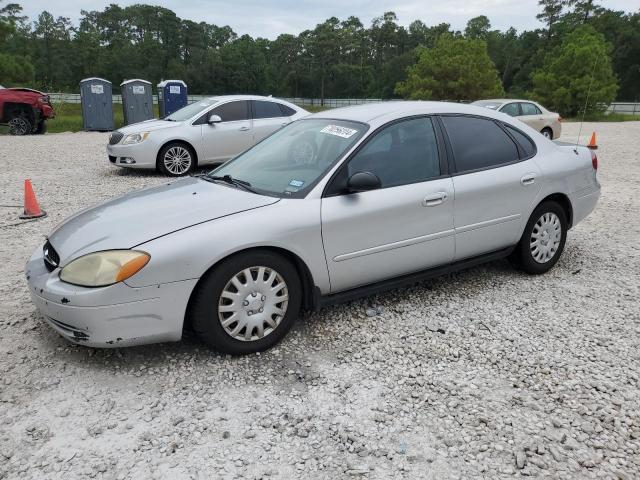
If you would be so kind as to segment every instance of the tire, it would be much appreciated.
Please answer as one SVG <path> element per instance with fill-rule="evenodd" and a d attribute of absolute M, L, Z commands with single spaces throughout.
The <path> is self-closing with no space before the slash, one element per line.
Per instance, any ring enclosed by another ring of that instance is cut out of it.
<path fill-rule="evenodd" d="M 547 127 L 546 127 L 541 130 L 541 134 L 550 140 L 553 140 L 553 132 L 551 128 Z"/>
<path fill-rule="evenodd" d="M 171 142 L 164 146 L 159 152 L 157 160 L 157 167 L 159 171 L 165 175 L 173 177 L 178 177 L 186 175 L 194 171 L 197 163 L 195 152 L 190 146 L 180 142 Z"/>
<path fill-rule="evenodd" d="M 12 135 L 21 136 L 30 134 L 32 131 L 32 125 L 28 118 L 21 116 L 17 116 L 8 121 L 9 127 L 9 133 Z"/>
<path fill-rule="evenodd" d="M 567 230 L 567 218 L 565 210 L 557 203 L 553 201 L 545 201 L 534 210 L 525 228 L 520 241 L 512 254 L 512 261 L 519 268 L 527 273 L 536 275 L 548 272 L 557 262 L 563 251 L 566 240 Z"/>
<path fill-rule="evenodd" d="M 34 133 L 37 134 L 45 134 L 47 129 L 47 125 L 45 120 L 41 120 L 37 125 Z"/>
<path fill-rule="evenodd" d="M 289 331 L 299 314 L 302 297 L 302 289 L 300 279 L 295 266 L 281 255 L 267 251 L 253 251 L 233 256 L 223 261 L 203 277 L 191 299 L 187 320 L 196 334 L 203 342 L 216 351 L 236 355 L 247 354 L 265 350 L 277 344 Z M 275 294 L 272 289 L 285 283 Z M 247 279 L 247 275 L 251 276 L 252 282 Z"/>

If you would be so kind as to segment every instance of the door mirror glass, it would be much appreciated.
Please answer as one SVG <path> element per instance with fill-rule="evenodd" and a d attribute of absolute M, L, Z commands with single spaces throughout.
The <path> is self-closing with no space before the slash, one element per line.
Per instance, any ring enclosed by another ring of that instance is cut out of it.
<path fill-rule="evenodd" d="M 222 122 L 222 120 L 220 116 L 215 114 L 211 114 L 208 118 L 208 122 L 209 124 L 213 124 Z"/>
<path fill-rule="evenodd" d="M 363 192 L 371 190 L 380 189 L 381 187 L 381 182 L 379 178 L 374 174 L 370 172 L 357 172 L 349 177 L 347 184 L 347 189 L 349 193 L 354 193 Z"/>

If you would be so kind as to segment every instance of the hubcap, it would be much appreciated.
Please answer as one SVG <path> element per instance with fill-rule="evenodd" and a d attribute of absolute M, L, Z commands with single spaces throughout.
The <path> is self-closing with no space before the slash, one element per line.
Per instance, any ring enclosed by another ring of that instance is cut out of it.
<path fill-rule="evenodd" d="M 550 138 L 551 136 L 550 132 L 548 130 L 544 130 L 542 133 L 543 133 L 543 136 L 547 137 L 545 138 Z"/>
<path fill-rule="evenodd" d="M 282 276 L 276 271 L 268 267 L 258 266 L 245 269 L 233 276 L 223 289 L 218 302 L 218 312 L 219 320 L 226 333 L 235 339 L 243 341 L 255 341 L 263 338 L 273 332 L 278 326 L 286 314 L 288 303 L 288 290 L 287 285 Z"/>
<path fill-rule="evenodd" d="M 184 147 L 177 146 L 169 149 L 165 154 L 163 161 L 166 168 L 169 172 L 175 175 L 181 175 L 187 172 L 191 166 L 192 160 L 190 152 Z"/>
<path fill-rule="evenodd" d="M 558 250 L 561 241 L 562 229 L 560 221 L 557 215 L 551 212 L 547 212 L 540 217 L 533 228 L 530 240 L 530 248 L 533 259 L 538 263 L 545 263 L 551 260 L 555 255 Z"/>
<path fill-rule="evenodd" d="M 15 135 L 24 135 L 28 133 L 28 123 L 22 118 L 18 117 L 9 121 L 9 128 L 11 133 Z"/>

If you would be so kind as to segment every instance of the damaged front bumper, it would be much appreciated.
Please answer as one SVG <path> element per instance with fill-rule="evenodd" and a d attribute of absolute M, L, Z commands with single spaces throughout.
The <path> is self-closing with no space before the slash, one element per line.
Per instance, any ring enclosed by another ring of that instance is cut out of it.
<path fill-rule="evenodd" d="M 32 300 L 48 324 L 61 335 L 71 342 L 93 347 L 119 347 L 180 340 L 188 300 L 197 280 L 189 280 L 137 288 L 131 287 L 122 282 L 110 286 L 97 288 L 87 288 L 64 283 L 59 278 L 59 268 L 50 272 L 45 266 L 41 249 L 37 249 L 26 266 L 26 275 Z"/>

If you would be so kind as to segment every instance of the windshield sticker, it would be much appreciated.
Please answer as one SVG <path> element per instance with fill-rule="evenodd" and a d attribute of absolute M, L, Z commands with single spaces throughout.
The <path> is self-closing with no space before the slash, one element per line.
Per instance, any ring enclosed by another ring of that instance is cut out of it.
<path fill-rule="evenodd" d="M 334 125 L 329 125 L 325 127 L 319 132 L 329 134 L 337 136 L 344 138 L 349 138 L 358 132 L 357 130 L 345 127 Z"/>
<path fill-rule="evenodd" d="M 300 180 L 294 180 L 296 179 L 289 181 L 289 186 L 301 188 L 303 186 L 305 182 Z"/>

